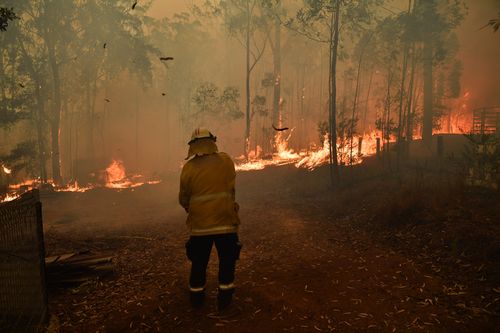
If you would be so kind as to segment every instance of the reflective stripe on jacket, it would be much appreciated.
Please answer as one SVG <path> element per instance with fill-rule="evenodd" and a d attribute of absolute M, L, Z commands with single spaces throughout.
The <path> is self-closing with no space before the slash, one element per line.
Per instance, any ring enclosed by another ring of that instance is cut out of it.
<path fill-rule="evenodd" d="M 239 223 L 240 223 L 237 211 L 237 205 L 235 202 L 235 178 L 236 174 L 233 161 L 226 153 L 217 153 L 196 156 L 187 162 L 182 169 L 180 185 L 179 202 L 188 211 L 187 225 L 192 235 L 206 235 L 230 233 L 237 232 Z"/>

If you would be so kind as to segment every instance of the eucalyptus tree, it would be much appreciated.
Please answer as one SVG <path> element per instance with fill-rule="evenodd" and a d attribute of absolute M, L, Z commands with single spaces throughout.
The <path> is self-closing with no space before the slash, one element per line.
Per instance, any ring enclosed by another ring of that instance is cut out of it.
<path fill-rule="evenodd" d="M 62 181 L 61 173 L 60 140 L 60 126 L 64 88 L 63 87 L 62 72 L 69 63 L 68 60 L 73 56 L 75 37 L 76 33 L 75 28 L 75 22 L 77 18 L 78 10 L 77 4 L 73 1 L 55 0 L 43 0 L 37 5 L 40 7 L 32 7 L 30 14 L 33 18 L 37 33 L 44 42 L 47 52 L 47 57 L 52 83 L 52 102 L 50 105 L 50 114 L 49 119 L 51 134 L 51 156 L 52 176 L 55 183 L 58 184 Z"/>
<path fill-rule="evenodd" d="M 433 75 L 435 66 L 441 64 L 449 51 L 445 46 L 444 42 L 454 30 L 461 22 L 466 11 L 464 1 L 460 0 L 453 1 L 439 0 L 420 0 L 416 2 L 415 14 L 418 25 L 419 40 L 423 45 L 422 59 L 423 65 L 424 100 L 423 127 L 422 137 L 427 146 L 431 144 L 433 126 L 434 90 L 435 79 Z"/>
<path fill-rule="evenodd" d="M 394 13 L 380 22 L 374 31 L 375 51 L 375 56 L 378 62 L 379 69 L 382 73 L 386 73 L 386 87 L 384 97 L 382 98 L 384 107 L 383 115 L 377 121 L 377 128 L 381 130 L 386 146 L 391 135 L 396 136 L 397 143 L 398 161 L 399 162 L 404 127 L 407 124 L 405 118 L 406 107 L 405 100 L 408 96 L 406 91 L 410 48 L 414 35 L 412 28 L 413 18 L 411 13 L 412 5 L 412 1 L 410 0 L 408 11 L 403 11 L 399 13 Z"/>
<path fill-rule="evenodd" d="M 222 18 L 224 24 L 230 36 L 238 41 L 245 48 L 245 125 L 244 148 L 244 154 L 248 158 L 250 140 L 251 118 L 251 78 L 252 72 L 257 64 L 261 59 L 268 43 L 269 17 L 265 12 L 262 0 L 207 0 L 205 4 L 206 5 L 204 10 L 197 9 L 198 12 L 203 12 L 208 15 Z"/>
<path fill-rule="evenodd" d="M 400 23 L 397 17 L 387 17 L 379 25 L 376 37 L 377 52 L 380 63 L 380 72 L 385 75 L 385 83 L 386 85 L 384 94 L 382 98 L 383 111 L 380 117 L 377 121 L 377 128 L 382 131 L 382 137 L 385 142 L 384 147 L 387 147 L 391 135 L 395 133 L 396 129 L 396 122 L 393 113 L 396 109 L 394 105 L 398 99 L 397 89 L 399 88 L 398 82 L 403 79 L 398 75 L 401 73 L 400 65 L 401 51 L 403 51 L 400 34 L 402 31 Z"/>
<path fill-rule="evenodd" d="M 94 160 L 95 154 L 94 130 L 97 117 L 96 110 L 97 96 L 99 89 L 104 88 L 120 75 L 125 72 L 137 79 L 143 88 L 152 82 L 152 57 L 159 57 L 159 52 L 153 45 L 147 33 L 149 25 L 153 23 L 146 15 L 148 4 L 140 4 L 132 12 L 129 1 L 120 1 L 90 0 L 80 4 L 77 21 L 78 31 L 76 35 L 75 55 L 73 61 L 79 81 L 84 89 L 75 97 L 83 101 L 87 126 L 87 156 Z"/>
<path fill-rule="evenodd" d="M 143 86 L 152 81 L 152 55 L 158 56 L 156 49 L 149 44 L 145 26 L 152 20 L 145 15 L 147 4 L 139 6 L 132 12 L 129 2 L 124 0 L 117 1 L 95 0 L 84 1 L 72 0 L 43 0 L 39 1 L 19 0 L 5 0 L 2 4 L 13 6 L 20 20 L 13 25 L 15 35 L 8 35 L 11 29 L 4 34 L 16 39 L 1 52 L 8 52 L 14 60 L 11 72 L 20 77 L 24 76 L 22 82 L 24 91 L 19 86 L 11 96 L 22 94 L 18 91 L 30 92 L 31 102 L 24 103 L 34 111 L 33 116 L 37 130 L 38 153 L 40 157 L 40 174 L 43 181 L 47 179 L 44 158 L 50 155 L 52 176 L 55 183 L 61 183 L 61 134 L 63 109 L 68 109 L 71 100 L 73 107 L 78 107 L 78 101 L 84 101 L 87 118 L 90 158 L 94 158 L 93 149 L 93 127 L 97 90 L 108 80 L 114 79 L 120 74 L 126 72 L 138 79 Z M 46 123 L 50 131 L 50 154 L 45 152 Z"/>
<path fill-rule="evenodd" d="M 350 146 L 350 156 L 349 161 L 351 165 L 353 162 L 353 140 L 355 132 L 355 127 L 357 126 L 359 118 L 358 113 L 358 108 L 360 103 L 361 83 L 361 76 L 368 48 L 373 47 L 372 40 L 374 31 L 369 31 L 362 35 L 357 44 L 353 54 L 357 59 L 357 63 L 355 89 L 352 106 L 352 112 L 351 116 L 349 132 Z M 372 78 L 371 77 L 368 89 L 368 97 L 369 93 Z M 365 102 L 368 104 L 368 101 Z"/>
<path fill-rule="evenodd" d="M 29 174 L 40 178 L 42 182 L 47 182 L 46 161 L 48 155 L 46 151 L 46 131 L 48 120 L 48 116 L 46 112 L 46 101 L 50 93 L 47 77 L 48 69 L 48 64 L 46 60 L 46 50 L 41 40 L 33 33 L 35 29 L 32 21 L 27 13 L 28 9 L 33 5 L 27 1 L 18 1 L 10 3 L 19 15 L 19 20 L 13 21 L 8 30 L 0 35 L 1 48 L 0 55 L 0 127 L 12 127 L 20 120 L 25 119 L 29 121 L 29 128 L 35 128 L 35 135 L 28 131 L 13 151 L 3 158 L 16 165 L 13 169 L 17 171 L 25 167 Z M 18 159 L 25 162 L 17 163 Z"/>
<path fill-rule="evenodd" d="M 330 53 L 329 80 L 329 116 L 330 150 L 330 172 L 332 184 L 336 181 L 340 181 L 340 177 L 338 165 L 337 140 L 337 66 L 339 55 L 339 45 L 343 45 L 345 41 L 359 38 L 360 34 L 368 29 L 373 22 L 376 16 L 376 6 L 384 2 L 381 0 L 369 0 L 355 1 L 333 0 L 304 0 L 303 7 L 297 11 L 295 16 L 290 19 L 287 24 L 288 27 L 312 40 L 328 44 Z"/>
<path fill-rule="evenodd" d="M 280 122 L 281 120 L 281 110 L 282 100 L 281 96 L 282 78 L 282 23 L 286 13 L 282 0 L 263 0 L 262 3 L 263 13 L 268 16 L 272 24 L 274 31 L 274 35 L 272 35 L 271 30 L 267 30 L 273 57 L 273 104 L 272 123 L 277 126 L 281 126 Z"/>
<path fill-rule="evenodd" d="M 240 109 L 238 101 L 240 97 L 240 94 L 238 89 L 234 87 L 225 87 L 222 91 L 218 86 L 211 82 L 203 82 L 196 88 L 191 100 L 195 105 L 197 112 L 193 115 L 196 116 L 210 118 L 224 119 L 226 121 L 230 121 L 240 119 L 244 116 Z"/>

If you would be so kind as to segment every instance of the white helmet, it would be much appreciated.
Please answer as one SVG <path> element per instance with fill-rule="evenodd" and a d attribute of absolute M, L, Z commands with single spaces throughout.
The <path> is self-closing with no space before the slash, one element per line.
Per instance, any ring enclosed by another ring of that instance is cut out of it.
<path fill-rule="evenodd" d="M 196 128 L 193 132 L 191 136 L 191 140 L 187 143 L 190 144 L 198 139 L 206 138 L 210 138 L 211 139 L 215 142 L 216 140 L 216 136 L 213 135 L 208 129 L 204 128 Z"/>

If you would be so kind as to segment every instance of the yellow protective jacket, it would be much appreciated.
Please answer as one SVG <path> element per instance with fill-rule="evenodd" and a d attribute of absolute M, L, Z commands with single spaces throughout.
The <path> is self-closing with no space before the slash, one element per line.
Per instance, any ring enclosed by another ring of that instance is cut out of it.
<path fill-rule="evenodd" d="M 209 154 L 197 155 L 187 162 L 182 169 L 180 183 L 179 202 L 185 209 L 188 212 L 187 225 L 192 236 L 197 236 L 231 233 L 237 232 L 240 221 L 238 215 L 239 206 L 235 201 L 235 176 L 236 176 L 234 164 L 230 157 L 226 153 L 218 152 Z"/>

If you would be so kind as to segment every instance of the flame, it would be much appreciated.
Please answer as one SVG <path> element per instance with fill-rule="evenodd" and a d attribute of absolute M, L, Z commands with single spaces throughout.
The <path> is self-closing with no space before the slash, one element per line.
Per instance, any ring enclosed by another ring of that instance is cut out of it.
<path fill-rule="evenodd" d="M 75 182 L 70 183 L 63 187 L 57 187 L 53 189 L 57 192 L 85 192 L 94 188 L 93 186 L 88 186 L 84 187 L 80 186 L 79 185 L 77 181 L 73 181 Z"/>
<path fill-rule="evenodd" d="M 330 151 L 329 153 L 330 147 L 329 138 L 328 134 L 324 136 L 323 146 L 319 151 L 314 151 L 309 154 L 296 163 L 295 162 L 295 167 L 300 168 L 307 168 L 308 170 L 312 170 L 319 166 L 324 164 L 329 161 Z"/>
<path fill-rule="evenodd" d="M 300 155 L 296 153 L 291 149 L 288 148 L 288 142 L 293 132 L 293 128 L 288 136 L 285 139 L 282 133 L 284 132 L 279 132 L 275 137 L 275 146 L 277 150 L 278 161 L 285 162 L 286 165 L 288 161 L 292 162 L 297 159 L 300 159 Z"/>
<path fill-rule="evenodd" d="M 154 184 L 158 184 L 162 181 L 154 180 L 146 181 L 144 176 L 140 174 L 135 174 L 127 176 L 125 167 L 123 161 L 119 160 L 113 160 L 111 164 L 106 168 L 106 182 L 105 187 L 114 189 L 118 189 L 135 188 L 147 184 L 153 185 Z"/>
<path fill-rule="evenodd" d="M 251 160 L 258 159 L 261 155 L 263 150 L 262 150 L 261 146 L 257 145 L 255 150 L 250 151 L 249 154 L 249 159 L 253 159 Z"/>
<path fill-rule="evenodd" d="M 461 134 L 466 133 L 472 130 L 472 112 L 469 106 L 469 102 L 471 97 L 470 91 L 466 91 L 457 101 L 455 105 L 451 106 L 449 114 L 443 116 L 441 120 L 442 124 L 441 129 L 437 130 L 433 130 L 433 134 Z"/>
<path fill-rule="evenodd" d="M 277 151 L 270 159 L 263 159 L 259 158 L 261 154 L 262 150 L 258 145 L 255 151 L 250 151 L 248 155 L 249 159 L 247 162 L 238 164 L 235 167 L 237 171 L 242 171 L 261 170 L 268 166 L 275 165 L 275 166 L 280 165 L 291 164 L 296 162 L 300 160 L 301 156 L 293 151 L 294 150 L 288 148 L 288 141 L 290 138 L 291 134 L 286 138 L 284 138 L 282 132 L 280 132 L 275 136 L 274 141 L 274 145 Z M 245 157 L 242 156 L 237 159 L 242 159 Z"/>
<path fill-rule="evenodd" d="M 8 175 L 10 175 L 12 172 L 12 170 L 3 165 L 2 168 L 4 173 Z"/>
<path fill-rule="evenodd" d="M 48 180 L 47 182 L 55 192 L 86 192 L 95 188 L 104 187 L 112 189 L 119 189 L 135 188 L 146 184 L 153 185 L 161 183 L 161 180 L 147 180 L 143 175 L 138 174 L 127 176 L 125 166 L 121 160 L 113 160 L 109 166 L 105 170 L 106 177 L 104 184 L 90 184 L 86 186 L 81 186 L 77 181 L 73 181 L 63 186 L 61 186 L 54 184 L 53 180 Z M 40 187 L 43 182 L 39 179 L 31 179 L 15 184 L 8 185 L 10 192 L 2 196 L 0 193 L 0 202 L 5 202 L 14 200 L 23 193 L 29 190 Z"/>
<path fill-rule="evenodd" d="M 12 193 L 8 193 L 3 197 L 4 198 L 0 197 L 0 203 L 2 203 L 12 201 L 20 197 L 20 194 Z"/>
<path fill-rule="evenodd" d="M 108 187 L 108 185 L 112 187 L 112 184 L 117 183 L 118 183 L 124 180 L 126 176 L 125 168 L 122 161 L 120 160 L 113 160 L 111 164 L 106 168 L 106 172 L 107 180 L 106 184 Z"/>
<path fill-rule="evenodd" d="M 297 153 L 288 147 L 288 142 L 292 133 L 286 137 L 280 132 L 275 137 L 275 145 L 277 152 L 273 154 L 272 159 L 263 159 L 259 158 L 260 155 L 253 151 L 249 153 L 249 161 L 235 165 L 237 171 L 246 171 L 261 170 L 268 166 L 276 165 L 294 164 L 296 168 L 303 168 L 311 170 L 323 165 L 329 163 L 330 149 L 328 134 L 324 136 L 322 148 L 316 149 L 312 149 L 303 153 Z M 340 164 L 349 165 L 359 164 L 363 162 L 363 157 L 376 155 L 376 139 L 381 137 L 381 131 L 373 131 L 362 136 L 362 142 L 361 149 L 359 149 L 359 137 L 354 139 L 352 145 L 352 160 L 351 156 L 350 142 L 342 144 L 341 140 L 337 141 L 337 146 Z M 391 137 L 389 142 L 394 142 L 395 138 Z M 379 143 L 383 146 L 383 139 Z M 243 159 L 243 156 L 237 159 Z M 257 146 L 257 150 L 261 147 Z"/>
<path fill-rule="evenodd" d="M 274 141 L 275 152 L 270 159 L 261 159 L 262 151 L 261 146 L 257 146 L 255 151 L 251 151 L 248 155 L 248 160 L 242 163 L 236 164 L 236 170 L 240 171 L 261 170 L 268 166 L 276 165 L 293 164 L 298 168 L 304 168 L 312 170 L 322 165 L 329 163 L 330 151 L 329 153 L 330 145 L 327 135 L 323 139 L 323 144 L 321 148 L 317 149 L 311 149 L 304 153 L 297 153 L 288 147 L 288 142 L 293 131 L 293 128 L 289 135 L 285 138 L 282 131 L 276 135 Z M 358 137 L 355 137 L 352 143 L 347 139 L 337 141 L 337 147 L 339 164 L 346 165 L 353 165 L 362 163 L 364 158 L 371 156 L 376 154 L 377 142 L 377 138 L 380 138 L 380 149 L 383 148 L 384 142 L 381 131 L 375 130 Z M 471 129 L 472 123 L 472 118 L 469 106 L 471 95 L 470 91 L 466 91 L 458 100 L 452 109 L 448 119 L 443 118 L 443 127 L 439 130 L 434 130 L 432 134 L 460 134 L 466 132 Z M 387 141 L 390 143 L 396 142 L 396 137 L 392 134 Z M 421 135 L 416 133 L 412 136 L 414 140 L 421 139 Z M 244 157 L 240 157 L 239 160 L 244 160 Z M 361 147 L 358 146 L 361 141 Z"/>
<path fill-rule="evenodd" d="M 9 185 L 9 189 L 14 190 L 19 190 L 22 188 L 31 189 L 35 187 L 40 183 L 40 180 L 38 179 L 31 179 L 15 184 L 11 184 Z"/>
<path fill-rule="evenodd" d="M 134 175 L 127 178 L 126 172 L 123 161 L 115 159 L 106 169 L 106 182 L 105 187 L 109 188 L 118 189 L 132 188 L 144 185 L 144 182 L 138 181 L 139 178 L 142 178 L 142 175 Z"/>

